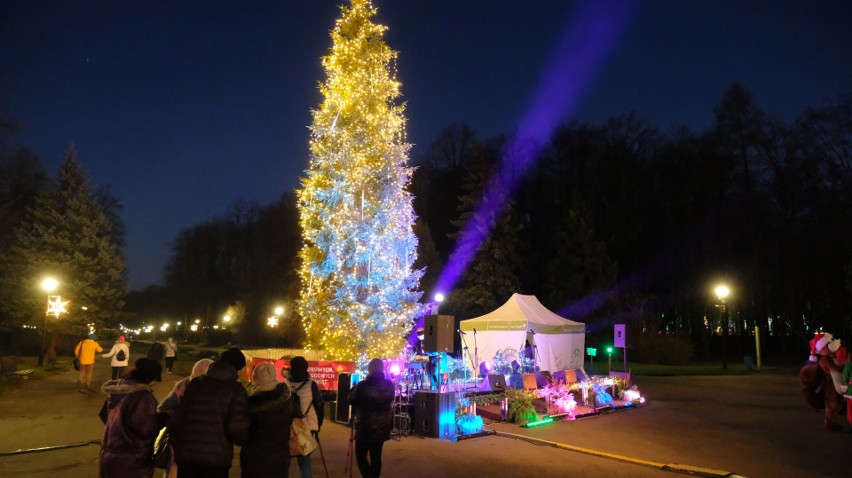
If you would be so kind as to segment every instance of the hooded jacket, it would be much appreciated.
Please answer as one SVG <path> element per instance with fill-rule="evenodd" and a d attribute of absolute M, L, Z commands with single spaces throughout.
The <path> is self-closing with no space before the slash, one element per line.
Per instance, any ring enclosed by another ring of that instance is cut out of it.
<path fill-rule="evenodd" d="M 151 460 L 153 444 L 159 430 L 156 418 L 157 402 L 149 385 L 125 379 L 108 381 L 102 385 L 101 390 L 109 395 L 99 413 L 99 417 L 105 424 L 100 453 L 100 474 L 101 478 L 142 477 L 152 477 L 154 470 Z"/>
<path fill-rule="evenodd" d="M 108 358 L 112 357 L 110 365 L 113 367 L 127 367 L 129 363 L 130 359 L 130 355 L 129 344 L 125 342 L 116 342 L 111 348 L 110 352 L 102 355 L 103 358 Z M 118 360 L 118 352 L 123 350 L 125 353 L 125 360 Z"/>
<path fill-rule="evenodd" d="M 221 360 L 212 364 L 205 375 L 189 381 L 179 406 L 169 424 L 170 440 L 175 452 L 175 462 L 179 465 L 187 463 L 223 468 L 230 468 L 233 458 L 233 444 L 243 446 L 248 440 L 249 422 L 248 418 L 246 390 L 237 379 L 237 370 L 231 365 Z"/>
<path fill-rule="evenodd" d="M 250 426 L 248 443 L 242 446 L 240 453 L 240 465 L 243 478 L 277 476 L 289 466 L 290 456 L 289 443 L 291 422 L 293 417 L 293 403 L 290 390 L 286 383 L 281 383 L 272 390 L 255 393 L 248 397 Z"/>
<path fill-rule="evenodd" d="M 392 426 L 391 406 L 394 398 L 395 392 L 393 383 L 385 378 L 384 373 L 369 373 L 366 379 L 356 384 L 350 393 L 349 402 L 352 405 L 355 419 L 355 440 L 362 440 L 375 443 L 389 440 Z"/>

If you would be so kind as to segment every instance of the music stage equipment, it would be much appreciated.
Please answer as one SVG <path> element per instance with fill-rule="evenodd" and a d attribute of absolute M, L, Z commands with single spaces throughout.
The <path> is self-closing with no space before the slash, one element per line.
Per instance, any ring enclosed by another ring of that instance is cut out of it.
<path fill-rule="evenodd" d="M 489 390 L 496 391 L 502 391 L 506 389 L 506 384 L 504 375 L 498 374 L 491 374 L 486 378 L 488 378 L 487 382 L 489 386 Z"/>
<path fill-rule="evenodd" d="M 523 390 L 536 390 L 538 387 L 536 378 L 536 374 L 523 374 Z"/>
<path fill-rule="evenodd" d="M 338 375 L 337 390 L 337 398 L 336 413 L 334 417 L 334 420 L 339 423 L 348 424 L 350 419 L 351 408 L 349 404 L 349 397 L 351 389 L 351 374 L 343 372 Z"/>
<path fill-rule="evenodd" d="M 536 385 L 538 388 L 546 386 L 554 382 L 552 375 L 549 371 L 540 371 L 535 374 Z"/>
<path fill-rule="evenodd" d="M 414 417 L 413 430 L 416 435 L 434 438 L 447 438 L 455 436 L 456 393 L 441 393 L 433 391 L 416 391 L 414 395 Z"/>
<path fill-rule="evenodd" d="M 443 315 L 427 315 L 424 319 L 424 327 L 423 350 L 427 352 L 442 352 L 449 353 L 453 352 L 453 342 L 454 338 L 453 331 L 454 320 L 453 316 Z"/>

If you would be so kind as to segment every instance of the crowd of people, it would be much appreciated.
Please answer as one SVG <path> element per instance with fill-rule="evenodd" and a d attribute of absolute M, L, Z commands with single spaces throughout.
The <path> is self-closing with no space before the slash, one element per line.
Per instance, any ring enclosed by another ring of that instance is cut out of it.
<path fill-rule="evenodd" d="M 152 455 L 157 441 L 167 439 L 168 457 L 163 473 L 164 478 L 227 477 L 234 458 L 234 445 L 241 447 L 239 457 L 242 477 L 287 477 L 294 460 L 301 478 L 312 478 L 311 454 L 293 454 L 291 426 L 295 418 L 303 421 L 317 444 L 324 419 L 324 404 L 318 385 L 310 376 L 305 357 L 293 357 L 287 377 L 281 381 L 274 364 L 263 361 L 254 367 L 248 388 L 239 380 L 240 373 L 246 366 L 246 357 L 240 349 L 232 348 L 223 352 L 218 360 L 202 359 L 195 363 L 190 376 L 176 382 L 171 392 L 158 404 L 151 387 L 152 382 L 161 380 L 164 369 L 156 353 L 135 360 L 133 368 L 124 374 L 129 358 L 129 346 L 122 336 L 104 356 L 112 359 L 113 378 L 100 387 L 107 397 L 98 415 L 105 425 L 100 454 L 100 477 L 152 477 L 156 471 Z M 380 477 L 383 442 L 389 440 L 392 426 L 391 407 L 394 396 L 393 383 L 384 377 L 384 362 L 374 358 L 369 364 L 367 376 L 350 391 L 350 403 L 353 408 L 354 455 L 362 477 Z M 80 360 L 94 364 L 94 351 L 100 349 L 92 336 L 78 343 Z M 91 374 L 90 370 L 81 374 L 81 383 L 91 383 Z M 168 372 L 173 362 L 168 361 L 164 370 Z M 123 351 L 123 360 L 118 360 L 118 354 Z"/>

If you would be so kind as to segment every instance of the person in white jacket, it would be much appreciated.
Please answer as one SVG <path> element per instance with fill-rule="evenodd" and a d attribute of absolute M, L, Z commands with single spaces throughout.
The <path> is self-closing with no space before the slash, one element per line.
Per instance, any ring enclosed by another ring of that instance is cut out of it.
<path fill-rule="evenodd" d="M 111 361 L 112 373 L 112 380 L 116 380 L 121 378 L 126 367 L 128 366 L 130 357 L 129 345 L 124 336 L 119 336 L 109 352 L 101 355 L 104 358 L 108 358 L 112 357 Z"/>

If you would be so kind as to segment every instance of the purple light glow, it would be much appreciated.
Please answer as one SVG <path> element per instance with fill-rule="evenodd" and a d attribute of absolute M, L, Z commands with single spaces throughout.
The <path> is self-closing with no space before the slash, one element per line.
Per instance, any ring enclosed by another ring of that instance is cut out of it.
<path fill-rule="evenodd" d="M 436 285 L 438 290 L 451 291 L 473 259 L 479 246 L 491 231 L 490 217 L 498 215 L 522 177 L 538 157 L 541 149 L 554 128 L 574 111 L 579 100 L 602 65 L 633 12 L 637 0 L 616 0 L 605 2 L 594 0 L 584 0 L 574 11 L 566 29 L 556 46 L 548 67 L 544 72 L 529 107 L 523 115 L 516 134 L 509 142 L 503 152 L 502 169 L 488 183 L 477 211 L 463 229 L 450 260 L 441 273 Z"/>

